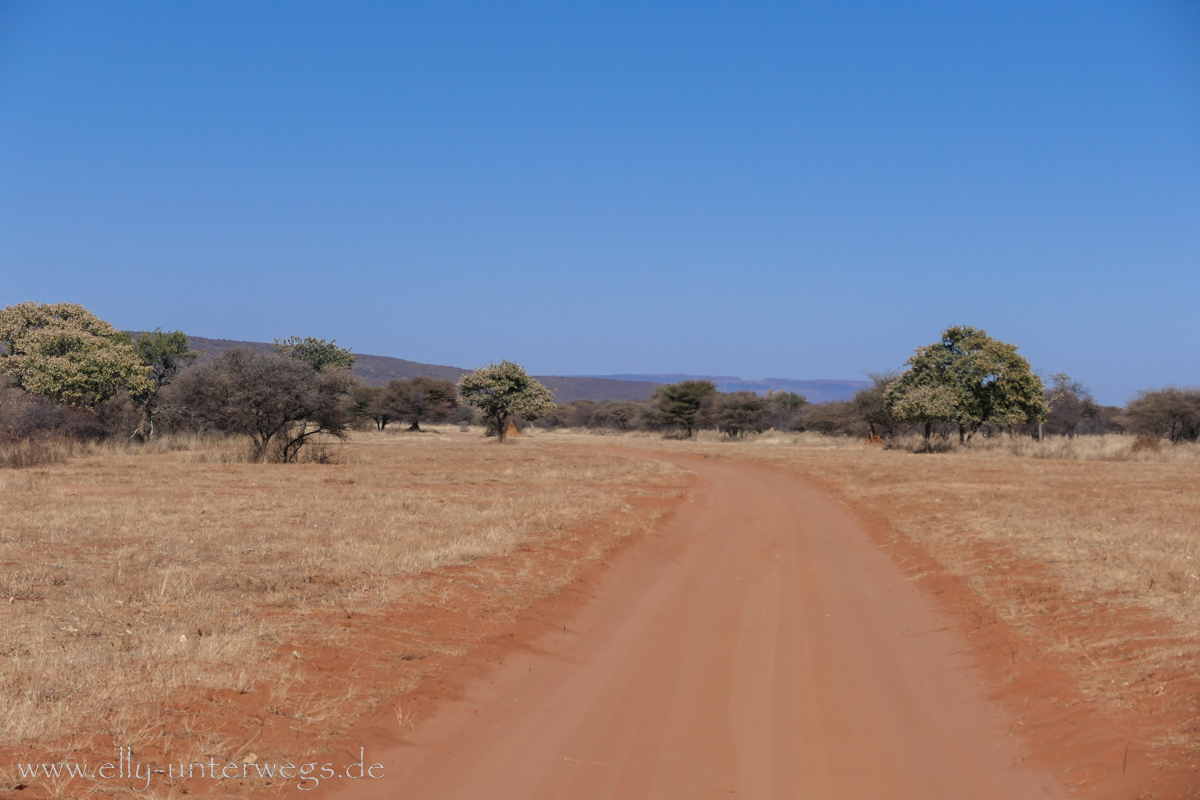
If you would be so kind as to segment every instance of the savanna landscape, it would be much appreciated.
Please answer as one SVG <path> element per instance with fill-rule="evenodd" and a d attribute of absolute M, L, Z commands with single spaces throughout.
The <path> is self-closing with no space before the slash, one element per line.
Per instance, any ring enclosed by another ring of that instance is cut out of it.
<path fill-rule="evenodd" d="M 197 2 L 0 2 L 0 800 L 1200 800 L 1200 104 L 1200 5 L 1193 0 L 1061 0 L 759 3 Z"/>
<path fill-rule="evenodd" d="M 974 687 L 1003 713 L 1014 765 L 1039 771 L 1072 797 L 1188 797 L 1198 793 L 1200 630 L 1200 492 L 1200 404 L 1191 390 L 1142 393 L 1127 409 L 1103 408 L 1064 375 L 1044 387 L 1013 348 L 972 329 L 956 329 L 847 401 L 813 405 L 793 394 L 721 393 L 702 379 L 660 386 L 651 400 L 554 403 L 552 393 L 511 362 L 479 368 L 456 383 L 423 376 L 372 387 L 353 377 L 354 354 L 322 339 L 277 340 L 272 351 L 234 350 L 203 360 L 181 333 L 120 334 L 79 306 L 26 304 L 5 309 L 3 500 L 0 748 L 4 791 L 23 797 L 263 797 L 312 790 L 335 797 L 355 749 L 399 747 L 514 654 L 537 652 L 542 636 L 587 614 L 611 563 L 652 552 L 728 478 L 705 472 L 720 463 L 792 477 L 841 508 L 839 521 L 904 575 L 900 591 L 923 595 L 966 651 Z M 752 528 L 773 501 L 733 500 Z M 806 569 L 857 569 L 833 556 Z M 743 540 L 748 528 L 721 529 L 715 541 Z M 685 550 L 641 569 L 663 570 Z"/>

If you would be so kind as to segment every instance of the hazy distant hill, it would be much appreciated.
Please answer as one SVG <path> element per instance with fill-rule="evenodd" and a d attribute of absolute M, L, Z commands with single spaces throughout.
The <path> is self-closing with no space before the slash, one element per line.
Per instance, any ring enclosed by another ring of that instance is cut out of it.
<path fill-rule="evenodd" d="M 577 400 L 645 400 L 651 396 L 656 384 L 652 382 L 583 377 L 535 376 L 545 385 L 554 391 L 557 402 L 569 402 Z M 392 357 L 357 354 L 353 374 L 366 385 L 381 386 L 392 380 L 424 376 L 454 381 L 470 370 L 449 366 L 425 364 Z M 268 352 L 272 346 L 268 343 L 227 340 L 188 336 L 189 348 L 203 353 L 201 361 L 214 357 L 227 350 L 239 348 Z"/>
<path fill-rule="evenodd" d="M 554 392 L 556 402 L 650 399 L 657 385 L 691 379 L 711 379 L 722 392 L 751 391 L 764 395 L 769 390 L 797 392 L 814 403 L 845 399 L 871 383 L 863 381 L 825 380 L 805 381 L 769 378 L 758 381 L 748 381 L 732 376 L 703 376 L 680 374 L 581 376 L 534 376 Z M 423 376 L 455 381 L 469 370 L 450 366 L 426 364 L 393 357 L 357 354 L 353 374 L 366 385 L 381 386 L 392 380 Z M 270 352 L 270 343 L 228 340 L 189 336 L 189 348 L 203 353 L 201 361 L 214 357 L 227 350 L 239 348 Z"/>
<path fill-rule="evenodd" d="M 861 389 L 870 387 L 872 382 L 847 380 L 798 380 L 775 378 L 766 378 L 756 381 L 750 381 L 734 376 L 718 376 L 675 374 L 625 374 L 587 377 L 629 381 L 643 381 L 657 383 L 671 383 L 687 380 L 709 380 L 717 385 L 718 390 L 725 392 L 751 391 L 761 395 L 771 391 L 788 391 L 803 395 L 813 404 L 848 399 Z"/>

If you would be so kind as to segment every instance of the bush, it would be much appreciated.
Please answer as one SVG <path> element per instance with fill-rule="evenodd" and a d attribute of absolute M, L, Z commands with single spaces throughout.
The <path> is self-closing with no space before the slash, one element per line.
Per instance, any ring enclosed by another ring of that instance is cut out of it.
<path fill-rule="evenodd" d="M 868 436 L 868 424 L 855 407 L 853 401 L 836 401 L 809 406 L 805 410 L 802 420 L 804 430 L 830 435 Z"/>
<path fill-rule="evenodd" d="M 697 426 L 703 428 L 713 428 L 731 437 L 741 437 L 749 433 L 761 433 L 769 427 L 771 414 L 771 401 L 747 391 L 732 393 L 718 393 L 705 398 L 696 417 Z"/>
<path fill-rule="evenodd" d="M 1133 432 L 1164 438 L 1174 442 L 1194 442 L 1200 439 L 1200 389 L 1171 387 L 1165 389 L 1140 392 L 1127 408 L 1128 424 Z"/>
<path fill-rule="evenodd" d="M 306 363 L 283 355 L 256 353 L 244 350 L 230 350 L 213 360 L 187 371 L 170 389 L 170 398 L 197 426 L 225 433 L 242 434 L 251 437 L 254 459 L 261 460 L 295 461 L 302 446 L 315 436 L 345 437 L 352 421 L 346 397 L 353 386 L 353 380 L 346 371 L 318 372 Z"/>
<path fill-rule="evenodd" d="M 375 408 L 391 419 L 402 420 L 410 423 L 409 431 L 420 432 L 420 422 L 445 422 L 451 418 L 458 407 L 458 397 L 456 385 L 450 381 L 421 376 L 408 379 L 391 381 L 380 393 L 375 401 Z"/>

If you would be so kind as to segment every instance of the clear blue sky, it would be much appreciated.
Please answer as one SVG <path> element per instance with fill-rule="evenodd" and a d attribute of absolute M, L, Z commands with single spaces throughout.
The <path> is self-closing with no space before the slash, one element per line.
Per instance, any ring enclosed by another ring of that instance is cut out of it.
<path fill-rule="evenodd" d="M 356 351 L 469 367 L 509 357 L 542 374 L 685 372 L 763 377 L 852 378 L 894 367 L 950 324 L 971 324 L 1018 345 L 1039 371 L 1071 373 L 1106 402 L 1123 404 L 1136 389 L 1200 381 L 1200 3 L 1178 0 L 1107 1 L 728 3 L 32 3 L 0 1 L 0 303 L 78 301 L 125 330 L 161 327 L 212 337 L 261 340 L 297 334 L 333 338 Z"/>

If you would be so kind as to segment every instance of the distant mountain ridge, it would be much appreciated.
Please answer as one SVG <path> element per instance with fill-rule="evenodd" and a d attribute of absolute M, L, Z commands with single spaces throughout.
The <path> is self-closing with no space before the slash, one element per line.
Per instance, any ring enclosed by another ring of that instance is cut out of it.
<path fill-rule="evenodd" d="M 555 393 L 555 400 L 560 403 L 588 400 L 598 402 L 606 400 L 649 400 L 658 385 L 692 379 L 712 380 L 724 392 L 751 391 L 761 394 L 771 391 L 789 391 L 804 395 L 812 404 L 846 399 L 860 389 L 872 385 L 865 381 L 821 380 L 806 381 L 772 378 L 751 382 L 735 376 L 710 376 L 679 374 L 633 374 L 629 375 L 534 376 Z M 393 357 L 355 353 L 356 359 L 352 372 L 363 384 L 379 387 L 393 380 L 424 376 L 455 381 L 471 370 L 451 366 L 427 364 Z M 217 356 L 226 351 L 239 348 L 269 353 L 272 344 L 267 343 L 188 336 L 189 348 L 202 353 L 201 362 Z"/>
<path fill-rule="evenodd" d="M 554 392 L 556 402 L 619 400 L 648 400 L 653 393 L 656 383 L 614 379 L 562 376 L 534 376 Z M 382 386 L 393 380 L 423 376 L 455 381 L 471 370 L 450 366 L 426 364 L 392 357 L 355 353 L 356 359 L 352 372 L 362 383 L 372 386 Z M 259 352 L 270 352 L 271 343 L 216 339 L 188 335 L 189 348 L 202 353 L 201 362 L 233 349 L 247 349 Z"/>
<path fill-rule="evenodd" d="M 735 392 L 748 391 L 763 395 L 770 391 L 787 391 L 802 395 L 811 403 L 821 403 L 848 399 L 860 390 L 874 385 L 869 381 L 820 379 L 814 380 L 799 380 L 779 378 L 765 378 L 761 380 L 747 380 L 734 376 L 696 375 L 673 373 L 669 374 L 644 374 L 598 375 L 585 376 L 590 378 L 629 381 L 641 381 L 657 383 L 672 383 L 688 380 L 710 380 L 723 392 Z"/>

